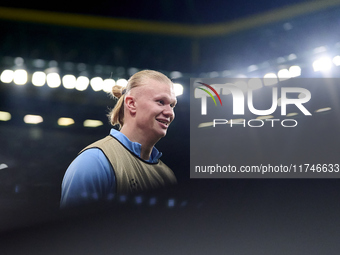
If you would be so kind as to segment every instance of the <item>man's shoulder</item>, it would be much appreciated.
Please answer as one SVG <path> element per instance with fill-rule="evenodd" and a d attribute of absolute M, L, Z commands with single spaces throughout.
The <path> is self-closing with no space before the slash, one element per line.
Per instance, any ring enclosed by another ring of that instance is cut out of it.
<path fill-rule="evenodd" d="M 111 135 L 109 135 L 105 137 L 99 140 L 98 140 L 87 146 L 78 153 L 81 154 L 85 151 L 89 150 L 90 149 L 95 149 L 102 150 L 102 148 L 108 146 L 108 143 L 110 143 L 110 141 L 115 140 Z"/>
<path fill-rule="evenodd" d="M 91 195 L 95 195 L 103 198 L 105 194 L 101 194 L 105 190 L 114 190 L 115 184 L 114 174 L 110 165 L 102 151 L 96 148 L 92 148 L 84 151 L 75 158 L 69 166 L 64 176 L 62 184 L 62 191 L 61 206 L 63 207 L 69 204 L 75 204 L 92 200 Z"/>
<path fill-rule="evenodd" d="M 107 160 L 103 152 L 98 148 L 92 147 L 94 148 L 89 148 L 85 150 L 81 151 L 81 152 L 73 161 L 69 167 L 73 167 L 77 169 L 85 169 L 83 168 L 90 169 L 94 169 L 102 167 L 105 167 L 106 164 L 105 164 Z"/>

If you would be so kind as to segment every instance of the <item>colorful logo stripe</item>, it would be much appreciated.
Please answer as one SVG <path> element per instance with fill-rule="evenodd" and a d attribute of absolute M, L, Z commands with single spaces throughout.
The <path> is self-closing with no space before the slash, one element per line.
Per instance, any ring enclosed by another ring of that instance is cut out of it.
<path fill-rule="evenodd" d="M 212 94 L 207 90 L 203 88 L 198 87 L 198 89 L 200 89 L 204 91 L 210 95 L 213 100 L 215 104 L 216 107 L 217 105 L 217 104 Z"/>
<path fill-rule="evenodd" d="M 213 87 L 207 84 L 200 82 L 196 82 L 203 85 L 207 87 L 214 92 L 218 99 L 219 99 L 221 105 L 222 107 L 222 102 L 220 97 L 216 91 Z M 203 90 L 209 94 L 214 101 L 215 103 L 215 105 L 217 105 L 215 100 L 212 94 L 206 90 L 201 88 L 198 88 L 202 90 Z"/>

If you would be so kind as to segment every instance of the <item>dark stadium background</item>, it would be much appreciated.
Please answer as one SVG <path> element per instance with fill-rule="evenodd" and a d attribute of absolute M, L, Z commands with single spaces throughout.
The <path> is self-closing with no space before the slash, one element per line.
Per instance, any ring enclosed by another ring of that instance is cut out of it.
<path fill-rule="evenodd" d="M 124 1 L 71 2 L 62 0 L 53 2 L 30 1 L 24 2 L 2 1 L 0 5 L 0 71 L 22 69 L 27 71 L 28 79 L 25 85 L 0 82 L 0 111 L 10 113 L 10 121 L 0 121 L 0 164 L 4 164 L 0 172 L 1 254 L 208 254 L 338 254 L 339 208 L 340 191 L 338 179 L 189 179 L 190 141 L 189 124 L 189 86 L 191 77 L 262 77 L 267 73 L 277 73 L 281 69 L 299 65 L 303 78 L 339 77 L 339 67 L 335 57 L 340 54 L 340 1 L 333 0 L 311 1 L 202 1 L 198 0 Z M 104 91 L 94 92 L 90 85 L 85 91 L 69 90 L 62 87 L 34 86 L 30 80 L 34 72 L 56 70 L 61 77 L 66 74 L 115 79 L 128 79 L 133 72 L 143 69 L 153 69 L 161 71 L 183 86 L 183 95 L 179 95 L 175 121 L 170 128 L 167 137 L 157 144 L 157 148 L 164 153 L 162 158 L 174 171 L 179 181 L 178 186 L 163 193 L 149 193 L 139 197 L 116 198 L 109 204 L 84 207 L 77 210 L 59 211 L 60 185 L 66 168 L 81 149 L 90 143 L 107 135 L 110 129 L 106 114 L 115 103 Z M 337 161 L 339 139 L 338 94 L 337 89 L 326 98 L 320 97 L 317 102 L 327 108 L 332 100 L 332 110 L 316 116 L 317 124 L 305 132 L 304 140 L 308 138 L 308 151 L 302 151 L 307 147 L 294 147 L 295 157 Z M 333 60 L 331 70 L 323 72 L 313 70 L 313 62 L 326 54 Z M 43 122 L 36 125 L 24 123 L 23 118 L 28 114 L 43 116 Z M 82 126 L 85 119 L 101 120 L 103 125 L 93 128 Z M 69 126 L 60 126 L 56 123 L 60 117 L 71 117 L 75 123 Z M 319 154 L 313 153 L 313 147 L 325 141 L 330 145 Z M 297 141 L 300 134 L 292 134 L 287 143 L 292 144 Z M 261 147 L 271 146 L 273 140 L 262 141 Z M 237 145 L 240 133 L 230 138 Z M 238 155 L 228 155 L 241 160 L 248 160 Z"/>

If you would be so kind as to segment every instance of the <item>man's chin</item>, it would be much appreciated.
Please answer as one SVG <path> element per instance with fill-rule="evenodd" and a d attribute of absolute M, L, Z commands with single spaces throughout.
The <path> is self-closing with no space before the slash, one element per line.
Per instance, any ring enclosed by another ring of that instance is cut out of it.
<path fill-rule="evenodd" d="M 165 137 L 167 133 L 166 130 L 165 132 L 161 134 L 161 138 Z"/>
<path fill-rule="evenodd" d="M 160 139 L 166 136 L 167 132 L 167 130 L 163 130 L 163 132 L 159 132 L 158 134 L 159 138 Z"/>

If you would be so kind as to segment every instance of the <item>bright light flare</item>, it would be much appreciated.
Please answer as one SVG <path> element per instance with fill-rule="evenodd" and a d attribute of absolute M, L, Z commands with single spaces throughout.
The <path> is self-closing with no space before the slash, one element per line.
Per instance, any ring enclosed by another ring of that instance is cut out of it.
<path fill-rule="evenodd" d="M 14 78 L 13 80 L 16 85 L 25 85 L 27 82 L 27 74 L 26 70 L 21 69 L 17 69 L 19 70 L 14 71 Z"/>
<path fill-rule="evenodd" d="M 62 81 L 64 88 L 69 89 L 74 89 L 76 86 L 76 77 L 73 75 L 67 74 L 69 75 L 64 75 L 62 79 Z"/>
<path fill-rule="evenodd" d="M 228 121 L 229 124 L 233 123 L 231 124 L 237 124 L 244 123 L 245 119 L 232 119 Z"/>
<path fill-rule="evenodd" d="M 115 80 L 111 79 L 105 79 L 103 82 L 103 91 L 107 92 L 111 92 L 112 88 L 115 84 Z"/>
<path fill-rule="evenodd" d="M 301 75 L 301 67 L 299 66 L 293 65 L 295 66 L 291 66 L 289 69 L 289 72 L 292 78 L 295 77 L 297 77 Z"/>
<path fill-rule="evenodd" d="M 322 108 L 315 111 L 317 113 L 329 111 L 331 110 L 331 107 L 324 107 L 326 108 Z"/>
<path fill-rule="evenodd" d="M 116 83 L 118 85 L 123 87 L 127 87 L 126 86 L 128 82 L 126 79 L 118 79 Z"/>
<path fill-rule="evenodd" d="M 206 122 L 204 123 L 200 123 L 198 126 L 198 128 L 202 128 L 209 127 L 213 126 L 215 124 L 212 122 Z"/>
<path fill-rule="evenodd" d="M 61 85 L 61 81 L 60 77 L 58 73 L 51 73 L 47 74 L 47 85 L 51 88 L 56 88 L 60 86 Z"/>
<path fill-rule="evenodd" d="M 84 121 L 83 126 L 86 127 L 95 127 L 102 126 L 103 124 L 103 122 L 99 120 L 96 120 L 88 119 Z"/>
<path fill-rule="evenodd" d="M 291 74 L 288 69 L 281 69 L 280 71 L 279 69 L 278 76 L 279 80 L 281 81 L 286 80 L 291 78 Z"/>
<path fill-rule="evenodd" d="M 335 66 L 340 66 L 340 56 L 338 55 L 333 58 L 333 62 Z"/>
<path fill-rule="evenodd" d="M 43 120 L 42 116 L 36 115 L 25 115 L 24 120 L 25 123 L 28 124 L 38 124 L 42 122 L 43 122 Z"/>
<path fill-rule="evenodd" d="M 270 86 L 274 85 L 278 83 L 277 75 L 274 73 L 268 73 L 264 75 L 263 80 L 265 86 Z"/>
<path fill-rule="evenodd" d="M 76 85 L 75 87 L 78 91 L 82 91 L 86 90 L 89 84 L 89 79 L 87 77 L 83 76 L 79 76 L 76 81 Z"/>
<path fill-rule="evenodd" d="M 173 85 L 174 87 L 175 95 L 178 96 L 183 94 L 183 87 L 182 85 L 178 83 L 174 83 Z"/>
<path fill-rule="evenodd" d="M 61 126 L 69 126 L 75 123 L 75 121 L 71 118 L 62 117 L 58 119 L 58 125 Z"/>
<path fill-rule="evenodd" d="M 326 71 L 331 69 L 332 65 L 332 61 L 331 59 L 327 57 L 324 57 L 314 61 L 313 64 L 313 68 L 314 72 L 321 71 Z"/>
<path fill-rule="evenodd" d="M 99 91 L 103 89 L 103 79 L 99 77 L 95 77 L 91 79 L 90 84 L 93 90 L 95 91 Z"/>
<path fill-rule="evenodd" d="M 0 111 L 0 121 L 9 121 L 11 118 L 11 114 L 8 112 Z"/>
<path fill-rule="evenodd" d="M 14 71 L 10 70 L 4 70 L 1 75 L 0 80 L 1 78 L 1 82 L 6 83 L 11 83 L 13 81 L 14 77 Z"/>
<path fill-rule="evenodd" d="M 259 116 L 255 119 L 263 120 L 267 119 L 271 119 L 275 117 L 272 115 L 266 115 L 264 116 Z"/>
<path fill-rule="evenodd" d="M 35 86 L 43 86 L 45 84 L 46 80 L 46 74 L 44 72 L 38 71 L 39 72 L 34 72 L 32 76 L 32 84 Z"/>
<path fill-rule="evenodd" d="M 289 117 L 293 117 L 298 115 L 298 113 L 294 112 L 290 113 L 289 113 L 285 116 Z"/>

